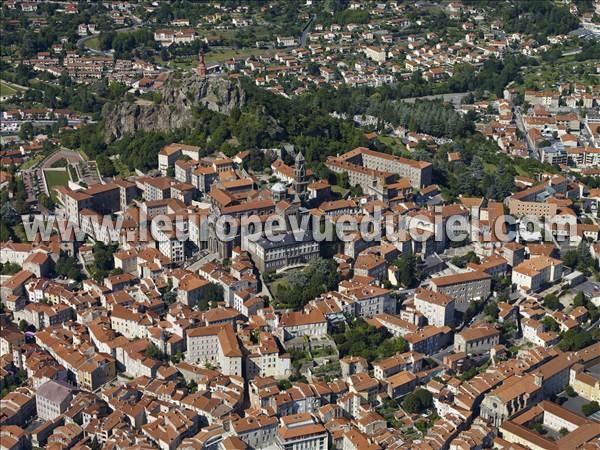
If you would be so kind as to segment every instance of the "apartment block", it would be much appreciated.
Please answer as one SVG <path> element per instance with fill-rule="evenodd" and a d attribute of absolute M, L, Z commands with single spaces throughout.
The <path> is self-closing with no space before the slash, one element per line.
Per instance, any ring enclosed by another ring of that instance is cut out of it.
<path fill-rule="evenodd" d="M 36 405 L 38 417 L 43 420 L 52 420 L 58 417 L 69 408 L 71 400 L 73 396 L 73 388 L 66 384 L 51 380 L 39 386 L 36 395 Z"/>
<path fill-rule="evenodd" d="M 591 372 L 587 372 L 583 364 L 575 364 L 570 371 L 570 379 L 569 384 L 579 396 L 580 396 L 591 402 L 592 401 L 600 402 L 600 378 Z"/>
<path fill-rule="evenodd" d="M 489 350 L 499 343 L 500 335 L 500 331 L 492 325 L 485 323 L 477 323 L 464 329 L 459 333 L 455 334 L 454 339 L 454 352 L 458 353 L 462 352 L 468 354 L 479 354 L 489 352 Z"/>
<path fill-rule="evenodd" d="M 552 217 L 557 214 L 558 207 L 557 203 L 547 202 L 550 195 L 546 185 L 537 185 L 519 192 L 513 195 L 508 198 L 508 205 L 510 214 L 516 216 Z"/>
<path fill-rule="evenodd" d="M 415 309 L 426 317 L 429 324 L 436 326 L 443 326 L 452 324 L 454 321 L 455 303 L 454 299 L 440 292 L 431 291 L 423 288 L 419 288 L 415 291 L 414 302 Z"/>
<path fill-rule="evenodd" d="M 218 366 L 223 374 L 242 376 L 242 352 L 233 329 L 230 325 L 213 325 L 209 326 L 196 328 L 189 330 L 187 334 L 187 345 L 186 360 L 192 363 Z"/>
<path fill-rule="evenodd" d="M 283 239 L 274 241 L 264 238 L 254 242 L 248 241 L 246 245 L 248 251 L 252 256 L 257 268 L 262 272 L 284 268 L 284 267 L 307 263 L 310 259 L 319 256 L 320 248 L 319 243 L 314 240 L 311 232 L 306 231 L 301 239 L 296 239 L 293 233 L 288 232 L 283 235 Z"/>
<path fill-rule="evenodd" d="M 328 450 L 328 433 L 324 426 L 309 414 L 305 413 L 282 417 L 280 421 L 280 426 L 278 430 L 277 442 L 280 447 L 286 450 Z"/>
<path fill-rule="evenodd" d="M 327 335 L 327 321 L 321 311 L 314 309 L 307 314 L 303 312 L 295 311 L 283 313 L 278 324 L 280 331 L 282 340 L 289 340 L 297 337 L 306 336 L 317 337 Z"/>
<path fill-rule="evenodd" d="M 491 282 L 492 278 L 488 273 L 480 271 L 475 271 L 439 277 L 431 279 L 431 288 L 434 292 L 438 292 L 455 299 L 455 309 L 460 312 L 466 312 L 470 301 L 485 299 L 489 296 L 491 289 Z"/>
<path fill-rule="evenodd" d="M 264 415 L 248 416 L 232 423 L 232 428 L 236 436 L 252 448 L 262 448 L 270 445 L 274 443 L 277 437 L 278 422 L 277 418 Z"/>
<path fill-rule="evenodd" d="M 384 380 L 393 375 L 400 372 L 408 372 L 415 373 L 421 370 L 424 358 L 424 355 L 416 352 L 406 352 L 404 353 L 398 353 L 388 358 L 383 359 L 373 363 L 373 373 L 374 377 L 380 380 Z"/>
<path fill-rule="evenodd" d="M 387 183 L 392 182 L 391 176 L 410 179 L 412 187 L 418 188 L 431 185 L 432 164 L 427 162 L 408 159 L 370 150 L 364 147 L 359 147 L 340 156 L 327 158 L 326 165 L 330 170 L 338 173 L 347 172 L 350 179 L 352 185 L 360 184 L 366 193 L 373 179 L 380 179 Z"/>
<path fill-rule="evenodd" d="M 561 261 L 547 256 L 542 255 L 540 256 L 535 256 L 521 263 L 512 269 L 512 283 L 522 290 L 527 291 L 536 291 L 546 285 L 551 284 L 559 280 L 562 276 L 562 265 Z"/>

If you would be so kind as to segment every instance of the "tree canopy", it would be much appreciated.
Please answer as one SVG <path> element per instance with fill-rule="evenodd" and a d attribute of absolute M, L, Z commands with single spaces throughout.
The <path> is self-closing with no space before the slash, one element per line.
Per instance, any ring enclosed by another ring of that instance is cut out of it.
<path fill-rule="evenodd" d="M 337 345 L 341 358 L 347 355 L 363 357 L 369 361 L 373 361 L 379 358 L 389 357 L 398 352 L 404 352 L 407 348 L 407 344 L 403 338 L 393 338 L 388 332 L 383 329 L 378 329 L 361 319 L 356 319 L 348 325 L 343 331 L 333 334 L 333 338 Z"/>
<path fill-rule="evenodd" d="M 421 413 L 433 405 L 433 397 L 431 393 L 424 389 L 420 388 L 412 392 L 407 395 L 402 402 L 402 408 L 407 412 L 411 414 L 417 414 Z"/>
<path fill-rule="evenodd" d="M 280 305 L 295 308 L 301 307 L 313 299 L 325 292 L 333 289 L 337 286 L 339 279 L 336 263 L 332 259 L 313 258 L 303 270 L 291 274 L 286 278 L 286 282 L 279 284 L 275 296 L 277 301 Z"/>

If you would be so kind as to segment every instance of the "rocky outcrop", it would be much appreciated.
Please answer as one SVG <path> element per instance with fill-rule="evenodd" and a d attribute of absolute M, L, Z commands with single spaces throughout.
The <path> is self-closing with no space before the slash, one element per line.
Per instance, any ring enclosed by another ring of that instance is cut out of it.
<path fill-rule="evenodd" d="M 201 78 L 193 74 L 179 76 L 172 74 L 158 92 L 157 101 L 142 100 L 132 101 L 125 100 L 117 104 L 106 104 L 103 110 L 103 115 L 105 124 L 104 133 L 106 141 L 118 139 L 125 135 L 131 135 L 140 130 L 165 132 L 192 125 L 193 119 L 193 107 L 200 105 L 221 113 L 228 114 L 234 109 L 242 107 L 245 101 L 245 94 L 239 81 L 234 81 L 222 78 Z"/>

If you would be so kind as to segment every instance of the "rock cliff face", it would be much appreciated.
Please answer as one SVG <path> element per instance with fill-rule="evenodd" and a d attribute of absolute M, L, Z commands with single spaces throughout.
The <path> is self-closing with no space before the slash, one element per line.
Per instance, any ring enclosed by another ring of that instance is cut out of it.
<path fill-rule="evenodd" d="M 103 116 L 105 121 L 104 136 L 107 141 L 118 139 L 125 135 L 131 135 L 141 130 L 165 132 L 191 125 L 193 118 L 193 106 L 202 105 L 213 111 L 228 114 L 234 109 L 243 106 L 245 99 L 245 94 L 239 82 L 220 78 L 200 78 L 192 73 L 179 78 L 172 74 L 159 91 L 161 101 L 155 102 L 140 100 L 135 102 L 123 101 L 117 104 L 106 104 L 103 110 Z"/>

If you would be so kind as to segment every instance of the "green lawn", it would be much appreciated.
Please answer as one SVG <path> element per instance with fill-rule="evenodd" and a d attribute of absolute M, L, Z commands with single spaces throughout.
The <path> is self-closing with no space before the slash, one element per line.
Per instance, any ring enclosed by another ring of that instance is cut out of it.
<path fill-rule="evenodd" d="M 273 55 L 276 49 L 263 49 L 251 47 L 245 47 L 240 49 L 226 48 L 211 49 L 205 56 L 205 61 L 207 65 L 212 65 L 218 63 L 222 63 L 234 57 L 239 58 L 245 58 L 251 56 L 257 56 L 269 54 Z M 153 60 L 154 62 L 159 65 L 181 70 L 186 71 L 196 68 L 198 63 L 198 59 L 196 56 L 192 57 L 179 57 L 166 61 L 157 56 Z"/>
<path fill-rule="evenodd" d="M 406 146 L 402 142 L 400 138 L 393 136 L 378 135 L 377 140 L 388 147 L 392 149 L 393 153 L 397 155 L 401 155 L 406 150 Z"/>
<path fill-rule="evenodd" d="M 34 167 L 45 159 L 46 155 L 42 153 L 40 153 L 29 159 L 20 166 L 21 170 L 25 170 Z"/>
<path fill-rule="evenodd" d="M 44 170 L 44 175 L 47 187 L 50 194 L 54 199 L 54 188 L 58 186 L 66 186 L 70 180 L 69 174 L 66 168 L 61 169 L 63 170 Z"/>
<path fill-rule="evenodd" d="M 9 96 L 15 95 L 18 91 L 9 85 L 2 81 L 0 81 L 0 97 Z"/>
<path fill-rule="evenodd" d="M 331 189 L 334 193 L 340 194 L 342 197 L 345 196 L 348 192 L 349 190 L 337 185 L 333 185 L 332 184 Z"/>
<path fill-rule="evenodd" d="M 87 48 L 94 50 L 99 50 L 99 39 L 98 37 L 94 37 L 84 42 L 84 46 Z"/>
<path fill-rule="evenodd" d="M 124 162 L 119 159 L 121 158 L 116 158 L 112 160 L 113 164 L 113 165 L 117 171 L 121 176 L 130 176 L 132 173 Z"/>
<path fill-rule="evenodd" d="M 268 288 L 271 293 L 275 298 L 277 295 L 277 290 L 280 285 L 288 284 L 288 277 L 293 273 L 303 270 L 299 268 L 297 269 L 292 269 L 281 274 L 276 275 L 276 279 L 268 283 Z M 274 308 L 282 307 L 284 308 L 289 306 L 280 304 L 277 300 L 274 299 Z"/>
<path fill-rule="evenodd" d="M 231 48 L 225 49 L 218 49 L 212 50 L 206 54 L 205 60 L 207 64 L 211 64 L 219 62 L 223 62 L 228 60 L 234 57 L 239 58 L 245 58 L 251 56 L 257 56 L 269 54 L 274 54 L 275 49 L 263 49 L 257 48 L 247 47 L 245 48 L 235 49 Z"/>
<path fill-rule="evenodd" d="M 526 177 L 530 177 L 531 175 L 527 171 L 522 168 L 518 166 L 515 166 L 515 171 L 516 171 L 518 175 Z"/>
<path fill-rule="evenodd" d="M 77 152 L 81 155 L 84 161 L 88 161 L 89 159 L 89 158 L 83 149 L 80 148 L 75 150 Z"/>
<path fill-rule="evenodd" d="M 284 276 L 269 283 L 267 283 L 269 291 L 271 292 L 273 296 L 275 296 L 277 291 L 278 286 L 288 283 L 287 282 Z"/>

